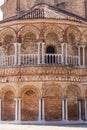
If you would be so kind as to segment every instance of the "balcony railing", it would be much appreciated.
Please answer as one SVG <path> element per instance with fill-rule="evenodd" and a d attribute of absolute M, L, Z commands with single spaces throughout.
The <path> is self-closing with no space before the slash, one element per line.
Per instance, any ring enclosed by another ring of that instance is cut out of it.
<path fill-rule="evenodd" d="M 15 55 L 5 55 L 4 57 L 0 57 L 0 67 L 14 66 L 19 65 L 25 65 L 23 66 L 32 65 L 39 65 L 43 64 L 41 60 L 40 59 L 40 63 L 38 63 L 38 57 L 39 59 L 38 54 L 20 54 L 20 57 L 17 58 L 17 61 L 15 65 Z M 44 65 L 69 65 L 78 66 L 79 64 L 78 65 L 79 61 L 78 63 L 79 59 L 79 56 L 75 56 L 69 55 L 67 57 L 67 63 L 65 62 L 65 58 L 61 55 L 63 54 L 45 54 L 44 57 Z M 21 62 L 18 61 L 19 59 L 20 61 Z"/>
<path fill-rule="evenodd" d="M 67 58 L 67 64 L 69 65 L 73 65 L 78 66 L 79 64 L 79 56 L 68 55 Z"/>
<path fill-rule="evenodd" d="M 20 60 L 21 64 L 22 65 L 37 65 L 38 63 L 38 54 L 21 54 L 20 56 L 21 62 Z"/>
<path fill-rule="evenodd" d="M 15 43 L 14 46 L 15 47 L 15 51 L 14 55 L 5 55 L 2 50 L 4 49 L 0 48 L 1 51 L 0 56 L 0 67 L 18 66 L 22 66 L 37 65 L 62 65 L 77 66 L 83 66 L 84 68 L 85 64 L 85 59 L 83 56 L 83 62 L 81 65 L 81 56 L 79 52 L 78 55 L 69 55 L 67 52 L 67 50 L 65 54 L 63 52 L 63 48 L 61 49 L 62 51 L 60 54 L 53 54 L 45 53 L 44 50 L 44 44 L 39 43 L 38 46 L 37 52 L 36 53 L 26 54 L 22 54 L 21 51 L 21 44 L 17 43 Z M 42 49 L 40 48 L 41 46 L 42 44 Z M 63 47 L 63 43 L 62 46 Z M 2 52 L 2 56 L 1 54 Z"/>
<path fill-rule="evenodd" d="M 53 65 L 51 64 L 59 65 L 57 64 L 62 64 L 62 55 L 60 54 L 45 54 L 45 64 L 50 64 Z"/>

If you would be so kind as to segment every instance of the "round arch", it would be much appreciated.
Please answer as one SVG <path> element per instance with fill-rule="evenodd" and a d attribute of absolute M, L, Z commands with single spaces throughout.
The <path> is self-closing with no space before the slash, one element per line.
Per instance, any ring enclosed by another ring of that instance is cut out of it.
<path fill-rule="evenodd" d="M 20 95 L 21 93 L 22 101 L 22 121 L 37 121 L 38 120 L 39 108 L 39 98 L 40 94 L 39 96 L 39 90 L 36 89 L 38 88 L 32 87 L 27 87 L 29 88 L 25 87 L 24 87 L 21 92 Z"/>
<path fill-rule="evenodd" d="M 39 88 L 35 86 L 29 85 L 25 85 L 24 87 L 23 85 L 19 91 L 19 95 L 17 96 L 21 97 L 23 93 L 24 93 L 29 90 L 33 90 L 36 94 L 38 98 L 41 97 L 41 92 Z"/>
<path fill-rule="evenodd" d="M 0 35 L 1 39 L 0 40 L 3 44 L 3 40 L 4 36 L 8 35 L 12 35 L 14 38 L 14 42 L 16 39 L 16 35 L 17 37 L 16 32 L 13 28 L 7 27 L 9 28 L 5 28 L 0 31 Z"/>
<path fill-rule="evenodd" d="M 16 91 L 13 87 L 9 86 L 7 87 L 5 87 L 1 89 L 2 97 L 1 95 L 2 101 L 2 109 L 1 107 L 2 113 L 2 120 L 6 121 L 10 121 L 15 120 L 15 107 L 16 103 L 15 105 L 15 100 L 14 100 L 16 95 Z"/>
<path fill-rule="evenodd" d="M 44 36 L 45 40 L 48 33 L 49 34 L 51 32 L 53 32 L 58 36 L 59 42 L 63 42 L 63 38 L 64 32 L 62 28 L 58 26 L 47 26 L 44 30 L 43 28 Z"/>
<path fill-rule="evenodd" d="M 24 33 L 31 32 L 36 35 L 36 38 L 39 39 L 40 32 L 38 28 L 37 27 L 32 25 L 33 26 L 28 25 L 30 26 L 23 26 L 19 29 L 18 34 L 18 36 L 24 37 L 22 36 L 26 34 Z"/>
<path fill-rule="evenodd" d="M 68 109 L 68 119 L 71 120 L 75 121 L 79 119 L 79 113 L 78 109 L 79 111 L 79 106 L 78 101 L 81 100 L 82 96 L 81 97 L 81 92 L 80 88 L 76 85 L 73 84 L 73 85 L 68 86 L 66 92 L 67 95 L 66 95 L 68 102 L 68 107 L 67 105 Z"/>
<path fill-rule="evenodd" d="M 61 121 L 62 119 L 62 92 L 60 86 L 57 86 L 53 85 L 52 87 L 52 85 L 48 87 L 47 88 L 43 93 L 45 108 L 45 120 L 48 121 Z"/>
<path fill-rule="evenodd" d="M 65 30 L 65 34 L 64 34 L 66 38 L 65 41 L 68 42 L 68 37 L 69 33 L 73 33 L 76 37 L 75 41 L 76 39 L 76 44 L 80 43 L 81 39 L 81 32 L 78 28 L 77 26 L 70 26 L 72 25 L 68 26 Z"/>

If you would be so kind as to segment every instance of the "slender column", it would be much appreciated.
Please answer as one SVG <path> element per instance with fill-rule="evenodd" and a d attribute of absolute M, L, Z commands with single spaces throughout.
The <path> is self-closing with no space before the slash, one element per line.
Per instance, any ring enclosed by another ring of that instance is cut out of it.
<path fill-rule="evenodd" d="M 39 41 L 38 46 L 38 66 L 40 63 L 40 45 L 41 43 Z"/>
<path fill-rule="evenodd" d="M 44 57 L 44 44 L 46 43 L 42 43 L 42 64 L 45 64 Z"/>
<path fill-rule="evenodd" d="M 45 119 L 45 115 L 44 108 L 45 110 L 44 103 L 44 98 L 42 98 L 42 121 L 46 120 Z"/>
<path fill-rule="evenodd" d="M 85 120 L 87 120 L 87 97 L 84 102 L 85 104 Z"/>
<path fill-rule="evenodd" d="M 39 98 L 39 112 L 38 121 L 41 121 L 41 98 Z"/>
<path fill-rule="evenodd" d="M 68 46 L 67 48 L 67 43 L 65 43 L 65 56 L 66 54 L 65 62 L 67 66 L 67 56 L 68 56 L 67 52 Z"/>
<path fill-rule="evenodd" d="M 79 107 L 79 120 L 82 120 L 81 113 L 81 101 L 78 101 Z"/>
<path fill-rule="evenodd" d="M 62 53 L 61 61 L 63 65 L 64 63 L 64 43 L 62 43 L 61 46 L 61 52 L 62 50 L 61 55 Z"/>
<path fill-rule="evenodd" d="M 21 63 L 21 54 L 20 56 L 21 52 L 21 43 L 18 43 L 18 65 L 22 64 Z"/>
<path fill-rule="evenodd" d="M 18 99 L 19 103 L 19 114 L 18 119 L 20 122 L 21 118 L 21 98 Z"/>
<path fill-rule="evenodd" d="M 65 120 L 65 103 L 63 102 L 65 102 L 63 98 L 62 103 L 62 120 Z"/>
<path fill-rule="evenodd" d="M 66 114 L 65 119 L 67 122 L 68 118 L 68 103 L 66 98 L 65 103 L 65 108 L 66 111 L 65 114 L 66 112 L 65 116 Z"/>
<path fill-rule="evenodd" d="M 16 97 L 15 102 L 16 103 L 15 110 L 15 119 L 17 122 L 18 118 L 18 101 Z"/>
<path fill-rule="evenodd" d="M 85 46 L 84 45 L 82 46 L 83 52 L 83 66 L 85 66 Z"/>
<path fill-rule="evenodd" d="M 17 65 L 17 44 L 19 43 L 14 43 L 15 50 L 14 59 L 14 65 Z"/>
<path fill-rule="evenodd" d="M 1 118 L 2 106 L 2 99 L 0 97 L 0 120 L 1 122 Z"/>
<path fill-rule="evenodd" d="M 15 112 L 15 119 L 16 121 L 20 121 L 21 119 L 21 98 L 15 98 L 16 105 Z"/>
<path fill-rule="evenodd" d="M 79 57 L 78 61 L 79 67 L 81 65 L 80 56 L 80 51 L 81 47 L 82 46 L 78 45 L 78 57 Z"/>

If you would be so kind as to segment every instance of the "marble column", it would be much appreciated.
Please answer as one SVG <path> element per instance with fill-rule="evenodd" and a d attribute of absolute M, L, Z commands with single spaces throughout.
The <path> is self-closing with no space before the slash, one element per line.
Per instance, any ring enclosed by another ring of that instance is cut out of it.
<path fill-rule="evenodd" d="M 63 98 L 62 103 L 62 119 L 64 122 L 65 118 L 65 100 Z"/>
<path fill-rule="evenodd" d="M 1 122 L 1 118 L 2 108 L 2 99 L 0 97 L 0 120 Z"/>
<path fill-rule="evenodd" d="M 87 122 L 87 97 L 84 101 L 85 105 L 85 119 Z"/>
<path fill-rule="evenodd" d="M 78 58 L 79 56 L 78 60 L 78 64 L 80 67 L 81 64 L 80 57 L 81 59 L 80 55 L 81 47 L 82 46 L 78 45 Z"/>
<path fill-rule="evenodd" d="M 65 116 L 66 114 L 65 118 L 66 122 L 68 119 L 68 102 L 66 98 L 65 100 L 65 111 L 66 109 L 65 114 L 66 112 Z"/>
<path fill-rule="evenodd" d="M 39 98 L 39 112 L 38 121 L 41 121 L 41 98 Z"/>
<path fill-rule="evenodd" d="M 65 44 L 65 58 L 66 56 L 65 61 L 65 62 L 67 66 L 67 62 L 68 52 L 68 47 L 66 42 Z"/>
<path fill-rule="evenodd" d="M 15 49 L 14 58 L 14 65 L 17 65 L 17 52 L 18 54 L 17 49 L 17 44 L 19 43 L 14 43 L 14 51 Z"/>
<path fill-rule="evenodd" d="M 44 57 L 45 59 L 44 54 L 44 45 L 45 43 L 43 41 L 42 46 L 42 64 L 45 64 L 45 60 Z"/>
<path fill-rule="evenodd" d="M 63 65 L 64 63 L 64 47 L 65 43 L 61 43 L 61 55 L 62 53 L 61 61 Z"/>
<path fill-rule="evenodd" d="M 21 119 L 21 98 L 15 98 L 16 107 L 15 108 L 15 119 L 16 121 L 20 121 Z"/>
<path fill-rule="evenodd" d="M 78 103 L 79 109 L 79 120 L 82 120 L 81 111 L 81 101 L 79 99 Z"/>
<path fill-rule="evenodd" d="M 39 41 L 38 46 L 38 66 L 40 63 L 40 45 L 41 43 Z"/>
<path fill-rule="evenodd" d="M 85 45 L 82 46 L 83 52 L 83 66 L 85 66 Z"/>
<path fill-rule="evenodd" d="M 18 65 L 22 64 L 21 63 L 21 43 L 18 43 Z"/>
<path fill-rule="evenodd" d="M 44 102 L 44 98 L 42 98 L 42 121 L 46 120 L 45 119 L 45 111 Z"/>

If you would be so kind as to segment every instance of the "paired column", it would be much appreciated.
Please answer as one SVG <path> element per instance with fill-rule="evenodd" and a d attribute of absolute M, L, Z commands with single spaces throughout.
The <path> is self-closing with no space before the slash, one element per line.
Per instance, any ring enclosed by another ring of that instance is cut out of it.
<path fill-rule="evenodd" d="M 39 112 L 38 121 L 41 121 L 41 107 L 42 109 L 41 102 L 41 98 L 39 98 Z"/>
<path fill-rule="evenodd" d="M 61 46 L 61 55 L 62 53 L 61 61 L 63 65 L 65 61 L 66 66 L 67 64 L 67 59 L 68 53 L 67 48 L 68 50 L 67 45 L 67 43 L 62 43 Z M 65 59 L 64 57 L 65 54 Z"/>
<path fill-rule="evenodd" d="M 40 48 L 42 45 L 42 64 L 45 64 L 44 55 L 44 44 L 46 43 L 42 42 L 39 42 L 38 45 L 38 64 L 40 64 Z"/>
<path fill-rule="evenodd" d="M 79 67 L 81 64 L 80 55 L 80 51 L 81 47 L 82 46 L 78 45 L 78 57 L 79 57 L 78 61 Z"/>
<path fill-rule="evenodd" d="M 45 111 L 44 104 L 44 98 L 40 99 L 42 98 L 39 98 L 39 112 L 38 121 L 44 121 L 45 119 L 45 114 L 44 109 Z"/>
<path fill-rule="evenodd" d="M 18 43 L 18 65 L 22 64 L 21 63 L 21 54 L 20 56 L 21 52 L 21 43 Z"/>
<path fill-rule="evenodd" d="M 85 104 L 85 120 L 87 120 L 87 97 L 84 102 Z"/>
<path fill-rule="evenodd" d="M 15 98 L 16 105 L 15 112 L 15 119 L 16 121 L 20 121 L 21 119 L 21 98 Z"/>
<path fill-rule="evenodd" d="M 0 120 L 1 122 L 1 118 L 2 108 L 2 99 L 0 97 Z"/>
<path fill-rule="evenodd" d="M 45 59 L 44 54 L 44 45 L 45 43 L 43 41 L 42 46 L 42 64 L 45 64 L 45 60 L 44 57 Z"/>
<path fill-rule="evenodd" d="M 82 119 L 82 115 L 81 104 L 82 103 L 80 99 L 78 102 L 79 109 L 78 107 L 79 111 L 79 121 L 83 120 Z"/>
<path fill-rule="evenodd" d="M 62 53 L 61 61 L 63 65 L 64 63 L 64 47 L 65 43 L 61 43 L 61 52 L 62 50 L 61 55 Z"/>
<path fill-rule="evenodd" d="M 40 63 L 40 45 L 41 43 L 39 41 L 38 46 L 38 66 Z"/>
<path fill-rule="evenodd" d="M 65 56 L 66 54 L 65 62 L 67 66 L 67 62 L 68 52 L 68 47 L 66 42 L 65 44 Z"/>
<path fill-rule="evenodd" d="M 20 63 L 21 55 L 20 57 L 21 51 L 21 43 L 14 43 L 15 50 L 14 59 L 14 65 L 18 65 L 16 64 L 20 65 L 21 61 Z"/>
<path fill-rule="evenodd" d="M 63 99 L 62 102 L 62 119 L 63 121 L 67 121 L 68 119 L 68 110 L 67 99 Z"/>
<path fill-rule="evenodd" d="M 82 46 L 83 52 L 83 66 L 85 66 L 85 45 Z"/>
<path fill-rule="evenodd" d="M 85 45 L 78 45 L 78 54 L 79 58 L 78 63 L 80 67 L 81 64 L 81 48 L 82 50 L 82 66 L 85 66 Z"/>
<path fill-rule="evenodd" d="M 19 43 L 14 43 L 15 54 L 14 55 L 14 65 L 17 65 L 17 44 Z"/>

